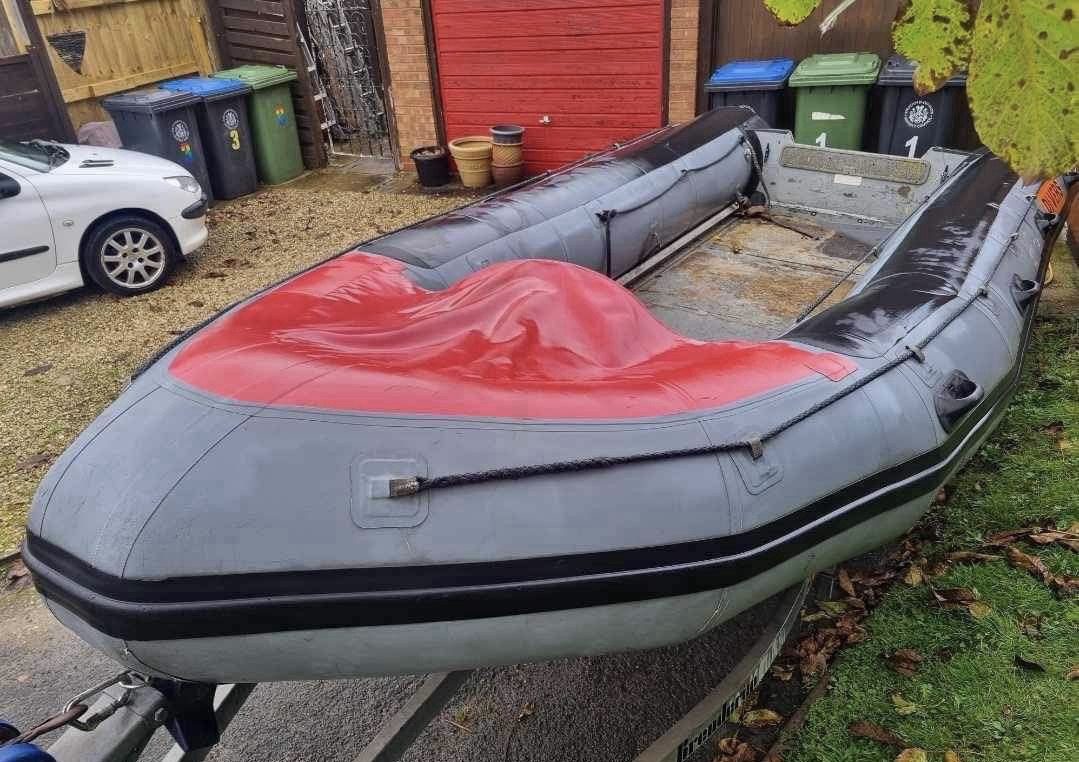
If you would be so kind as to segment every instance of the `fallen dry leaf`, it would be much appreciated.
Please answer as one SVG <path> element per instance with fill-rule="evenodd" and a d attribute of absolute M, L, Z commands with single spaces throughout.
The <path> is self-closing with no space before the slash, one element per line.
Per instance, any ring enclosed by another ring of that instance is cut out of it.
<path fill-rule="evenodd" d="M 1030 535 L 1053 529 L 1053 526 L 1030 526 L 1014 529 L 1001 531 L 989 535 L 985 537 L 985 545 L 1006 545 Z"/>
<path fill-rule="evenodd" d="M 17 559 L 11 564 L 6 573 L 5 584 L 6 588 L 10 590 L 20 590 L 28 586 L 32 580 L 29 571 L 23 562 Z"/>
<path fill-rule="evenodd" d="M 1065 426 L 1062 420 L 1057 420 L 1041 426 L 1040 430 L 1044 432 L 1051 437 L 1055 439 L 1059 439 L 1065 430 Z"/>
<path fill-rule="evenodd" d="M 53 368 L 53 364 L 45 363 L 33 367 L 24 371 L 23 376 L 26 377 L 30 377 L 42 374 Z"/>
<path fill-rule="evenodd" d="M 969 551 L 960 551 L 947 554 L 943 558 L 944 561 L 950 563 L 981 563 L 1002 560 L 1002 556 Z"/>
<path fill-rule="evenodd" d="M 1053 530 L 1043 532 L 1033 533 L 1027 538 L 1036 544 L 1043 545 L 1051 544 L 1060 539 L 1069 535 L 1066 533 Z"/>
<path fill-rule="evenodd" d="M 846 569 L 841 566 L 837 574 L 837 585 L 850 597 L 857 598 L 852 581 Z"/>
<path fill-rule="evenodd" d="M 846 603 L 842 601 L 832 600 L 827 600 L 819 602 L 819 607 L 830 615 L 837 616 L 846 612 L 848 607 Z"/>
<path fill-rule="evenodd" d="M 1023 669 L 1032 671 L 1045 672 L 1046 670 L 1044 666 L 1037 662 L 1027 658 L 1020 654 L 1016 654 L 1014 657 L 1014 661 L 1015 665 Z"/>
<path fill-rule="evenodd" d="M 783 664 L 775 663 L 770 670 L 773 677 L 782 682 L 788 682 L 792 677 L 794 673 L 794 665 L 788 664 Z"/>
<path fill-rule="evenodd" d="M 922 567 L 915 565 L 911 565 L 906 571 L 903 578 L 904 583 L 912 587 L 916 587 L 922 584 L 925 580 L 925 575 Z"/>
<path fill-rule="evenodd" d="M 771 709 L 755 709 L 746 712 L 741 716 L 740 724 L 746 727 L 757 729 L 769 727 L 783 723 L 784 717 Z"/>
<path fill-rule="evenodd" d="M 976 589 L 959 587 L 955 588 L 945 588 L 933 589 L 932 593 L 936 601 L 943 604 L 964 604 L 980 600 L 980 595 Z"/>
<path fill-rule="evenodd" d="M 981 599 L 977 590 L 972 588 L 942 588 L 932 590 L 933 597 L 942 608 L 957 609 L 965 609 L 974 619 L 981 619 L 989 615 L 993 609 Z"/>
<path fill-rule="evenodd" d="M 1079 579 L 1073 577 L 1053 575 L 1041 559 L 1026 553 L 1013 546 L 1007 546 L 1006 555 L 1009 564 L 1016 568 L 1027 572 L 1044 583 L 1058 593 L 1070 593 L 1079 590 Z"/>
<path fill-rule="evenodd" d="M 1030 639 L 1040 639 L 1042 635 L 1041 629 L 1042 617 L 1037 615 L 1028 615 L 1018 620 L 1018 625 L 1020 632 Z"/>
<path fill-rule="evenodd" d="M 1039 558 L 1028 554 L 1013 546 L 1009 546 L 1006 550 L 1006 556 L 1009 563 L 1016 568 L 1027 572 L 1044 581 L 1050 574 L 1047 568 Z"/>
<path fill-rule="evenodd" d="M 924 658 L 920 653 L 913 649 L 907 648 L 899 649 L 886 657 L 886 660 L 891 668 L 898 673 L 908 677 L 914 676 L 919 668 Z"/>
<path fill-rule="evenodd" d="M 927 752 L 920 748 L 914 747 L 902 750 L 896 758 L 894 762 L 928 762 Z"/>
<path fill-rule="evenodd" d="M 20 470 L 30 470 L 40 465 L 47 464 L 53 460 L 55 456 L 47 452 L 40 452 L 23 460 L 16 464 L 16 468 Z"/>
<path fill-rule="evenodd" d="M 1075 665 L 1066 674 L 1066 680 L 1074 680 L 1079 679 L 1079 665 Z"/>
<path fill-rule="evenodd" d="M 880 743 L 893 746 L 902 749 L 907 746 L 906 742 L 899 736 L 893 732 L 879 725 L 868 721 L 861 720 L 851 723 L 848 727 L 848 731 L 851 735 L 876 741 Z"/>
<path fill-rule="evenodd" d="M 1067 538 L 1063 538 L 1057 541 L 1058 544 L 1075 553 L 1079 553 L 1079 538 L 1073 538 L 1069 537 Z"/>
<path fill-rule="evenodd" d="M 715 746 L 717 752 L 713 762 L 756 762 L 758 755 L 757 750 L 749 744 L 734 737 L 719 738 Z"/>
<path fill-rule="evenodd" d="M 906 699 L 899 693 L 891 695 L 891 700 L 897 714 L 904 716 L 910 715 L 914 713 L 918 710 L 918 705 Z"/>
<path fill-rule="evenodd" d="M 960 758 L 957 752 L 953 750 L 946 750 L 944 756 L 944 762 L 960 762 Z"/>
<path fill-rule="evenodd" d="M 1079 533 L 1068 531 L 1049 530 L 1049 531 L 1042 532 L 1029 535 L 1028 539 L 1032 542 L 1040 545 L 1057 544 L 1074 552 L 1079 552 Z"/>

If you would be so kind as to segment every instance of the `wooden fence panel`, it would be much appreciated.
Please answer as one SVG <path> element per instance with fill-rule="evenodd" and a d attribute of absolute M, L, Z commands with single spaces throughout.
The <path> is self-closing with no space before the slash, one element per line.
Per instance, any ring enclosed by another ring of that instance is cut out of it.
<path fill-rule="evenodd" d="M 878 53 L 884 59 L 892 52 L 891 27 L 900 0 L 878 0 L 855 3 L 841 15 L 835 27 L 822 37 L 818 24 L 839 4 L 840 0 L 826 0 L 802 25 L 788 26 L 779 23 L 761 0 L 715 0 L 718 4 L 713 32 L 712 69 L 731 60 L 783 57 L 799 60 L 816 53 L 863 51 Z"/>
<path fill-rule="evenodd" d="M 298 44 L 296 10 L 291 0 L 207 0 L 212 16 L 216 39 L 223 66 L 227 67 L 248 64 L 283 65 L 297 72 L 299 80 L 293 87 L 293 102 L 304 164 L 310 169 L 326 165 L 326 158 L 317 106 L 313 98 L 312 84 Z"/>
<path fill-rule="evenodd" d="M 183 75 L 211 73 L 216 64 L 200 0 L 54 0 L 31 0 L 30 4 L 63 98 L 75 125 L 107 118 L 98 101 L 101 97 Z"/>

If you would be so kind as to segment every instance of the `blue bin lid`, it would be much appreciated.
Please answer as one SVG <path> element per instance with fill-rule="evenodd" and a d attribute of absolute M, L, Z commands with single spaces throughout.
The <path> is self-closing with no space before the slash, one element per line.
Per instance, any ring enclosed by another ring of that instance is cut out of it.
<path fill-rule="evenodd" d="M 175 92 L 189 93 L 211 101 L 221 98 L 245 94 L 251 91 L 250 86 L 242 81 L 236 80 L 205 77 L 185 77 L 161 83 L 158 87 Z"/>
<path fill-rule="evenodd" d="M 103 107 L 110 112 L 130 112 L 148 114 L 153 114 L 187 106 L 197 103 L 199 99 L 195 96 L 188 93 L 176 92 L 154 87 L 108 96 L 101 101 Z"/>
<path fill-rule="evenodd" d="M 793 59 L 783 58 L 744 60 L 731 61 L 716 70 L 706 85 L 706 90 L 714 92 L 736 90 L 761 90 L 782 89 L 795 65 Z"/>

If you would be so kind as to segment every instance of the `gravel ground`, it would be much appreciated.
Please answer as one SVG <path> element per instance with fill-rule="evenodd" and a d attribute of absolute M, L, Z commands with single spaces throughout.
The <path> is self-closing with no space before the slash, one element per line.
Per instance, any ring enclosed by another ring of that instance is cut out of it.
<path fill-rule="evenodd" d="M 368 176 L 326 172 L 311 174 L 296 183 L 216 206 L 209 214 L 211 234 L 208 243 L 176 272 L 168 286 L 147 295 L 122 299 L 87 288 L 36 304 L 0 312 L 0 554 L 18 547 L 34 489 L 53 460 L 116 395 L 133 369 L 176 334 L 243 296 L 359 241 L 459 205 L 464 199 L 459 196 L 424 196 L 371 190 Z"/>

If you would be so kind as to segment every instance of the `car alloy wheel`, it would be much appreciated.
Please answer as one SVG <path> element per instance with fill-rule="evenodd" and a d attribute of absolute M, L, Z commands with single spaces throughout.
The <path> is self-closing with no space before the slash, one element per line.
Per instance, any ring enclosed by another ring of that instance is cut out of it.
<path fill-rule="evenodd" d="M 104 273 L 110 281 L 124 289 L 143 288 L 152 284 L 162 277 L 166 270 L 166 253 L 163 245 L 154 235 L 144 229 L 129 227 L 115 231 L 107 238 L 100 248 L 99 255 Z"/>

